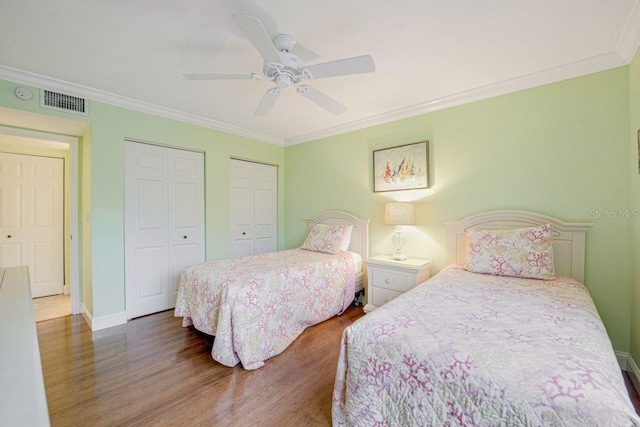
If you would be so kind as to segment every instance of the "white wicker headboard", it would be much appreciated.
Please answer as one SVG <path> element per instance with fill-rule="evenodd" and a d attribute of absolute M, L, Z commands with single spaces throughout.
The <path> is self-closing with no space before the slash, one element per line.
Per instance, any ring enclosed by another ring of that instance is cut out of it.
<path fill-rule="evenodd" d="M 358 253 L 366 260 L 369 255 L 369 219 L 361 219 L 349 213 L 341 211 L 327 211 L 310 218 L 306 219 L 310 230 L 313 225 L 321 223 L 324 224 L 351 224 L 353 228 L 350 245 L 348 250 Z"/>
<path fill-rule="evenodd" d="M 531 212 L 515 210 L 496 210 L 470 216 L 459 221 L 445 222 L 448 232 L 448 263 L 466 263 L 467 240 L 465 230 L 469 228 L 484 229 L 510 229 L 537 226 L 552 223 L 554 245 L 554 264 L 556 272 L 561 275 L 572 277 L 584 284 L 585 250 L 585 233 L 594 225 L 590 223 L 567 223 L 555 218 Z"/>

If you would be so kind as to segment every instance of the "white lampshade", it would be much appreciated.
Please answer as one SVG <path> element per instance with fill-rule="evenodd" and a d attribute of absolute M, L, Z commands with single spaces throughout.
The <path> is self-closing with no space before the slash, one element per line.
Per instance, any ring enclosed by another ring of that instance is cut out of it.
<path fill-rule="evenodd" d="M 385 208 L 385 224 L 390 225 L 415 225 L 415 213 L 414 204 L 409 202 L 394 202 L 392 203 L 386 203 Z"/>

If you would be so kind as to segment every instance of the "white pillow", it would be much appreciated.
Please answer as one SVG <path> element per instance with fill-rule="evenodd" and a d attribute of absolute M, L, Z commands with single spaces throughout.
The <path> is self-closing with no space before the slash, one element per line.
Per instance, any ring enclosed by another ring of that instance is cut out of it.
<path fill-rule="evenodd" d="M 347 251 L 349 247 L 350 244 L 353 227 L 353 225 L 345 225 L 345 229 L 340 246 L 340 250 L 343 251 Z"/>

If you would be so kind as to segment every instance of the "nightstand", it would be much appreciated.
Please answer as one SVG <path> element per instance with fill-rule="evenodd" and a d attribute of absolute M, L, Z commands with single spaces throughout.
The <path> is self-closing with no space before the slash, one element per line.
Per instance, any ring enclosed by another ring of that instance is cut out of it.
<path fill-rule="evenodd" d="M 392 260 L 389 255 L 378 255 L 363 261 L 367 266 L 367 274 L 368 278 L 366 292 L 368 304 L 363 309 L 367 313 L 372 311 L 426 280 L 430 277 L 431 261 L 423 259 L 410 258 L 404 261 Z"/>

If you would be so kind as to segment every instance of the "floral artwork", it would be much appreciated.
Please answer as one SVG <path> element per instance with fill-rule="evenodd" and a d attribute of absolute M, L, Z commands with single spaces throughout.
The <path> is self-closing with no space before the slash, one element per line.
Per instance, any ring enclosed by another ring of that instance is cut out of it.
<path fill-rule="evenodd" d="M 374 192 L 395 191 L 413 189 L 423 189 L 429 187 L 428 148 L 428 141 L 379 150 L 373 151 L 374 183 Z"/>

